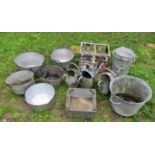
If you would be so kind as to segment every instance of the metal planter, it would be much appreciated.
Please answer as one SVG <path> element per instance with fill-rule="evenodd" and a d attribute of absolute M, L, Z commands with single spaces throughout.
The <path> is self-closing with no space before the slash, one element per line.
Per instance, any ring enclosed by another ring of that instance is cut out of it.
<path fill-rule="evenodd" d="M 96 104 L 96 90 L 92 89 L 73 88 L 70 88 L 68 91 L 66 103 L 66 105 L 65 107 L 68 117 L 79 118 L 93 118 L 95 114 L 97 109 Z"/>

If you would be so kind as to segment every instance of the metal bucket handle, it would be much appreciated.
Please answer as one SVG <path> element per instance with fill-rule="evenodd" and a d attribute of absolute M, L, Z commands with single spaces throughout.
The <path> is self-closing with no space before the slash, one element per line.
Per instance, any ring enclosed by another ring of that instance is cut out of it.
<path fill-rule="evenodd" d="M 101 77 L 102 75 L 107 75 L 110 79 L 111 82 L 114 78 L 118 76 L 118 74 L 106 67 L 105 67 L 105 70 L 107 70 L 108 72 L 106 72 L 101 74 Z M 109 74 L 106 74 L 106 73 L 109 73 Z M 110 75 L 109 75 L 110 74 Z"/>
<path fill-rule="evenodd" d="M 77 83 L 79 84 L 77 85 L 81 85 L 81 81 L 83 77 L 81 75 L 78 79 Z"/>
<path fill-rule="evenodd" d="M 117 76 L 117 74 L 113 71 L 110 69 L 106 67 L 104 67 L 106 70 Z"/>
<path fill-rule="evenodd" d="M 71 66 L 75 66 L 73 67 L 76 68 L 78 70 L 80 70 L 78 66 L 79 65 L 74 64 L 76 63 L 71 63 L 67 66 L 67 70 L 71 69 Z"/>
<path fill-rule="evenodd" d="M 102 82 L 103 84 L 103 81 L 101 80 L 99 81 L 98 82 L 98 86 L 99 88 Z"/>

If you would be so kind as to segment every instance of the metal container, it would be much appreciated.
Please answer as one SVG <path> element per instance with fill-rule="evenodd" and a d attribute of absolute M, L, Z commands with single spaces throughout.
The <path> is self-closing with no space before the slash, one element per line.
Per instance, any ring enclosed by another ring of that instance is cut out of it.
<path fill-rule="evenodd" d="M 65 107 L 68 117 L 79 118 L 93 118 L 95 114 L 97 109 L 96 104 L 96 90 L 92 89 L 73 88 L 69 88 L 67 96 L 66 105 Z"/>
<path fill-rule="evenodd" d="M 84 42 L 81 42 L 80 53 L 80 59 L 79 64 L 81 72 L 85 71 L 89 72 L 94 79 L 95 77 L 98 73 L 102 73 L 104 69 L 107 65 L 109 61 L 110 55 L 111 57 L 110 52 L 109 45 L 107 44 L 100 44 Z"/>
<path fill-rule="evenodd" d="M 58 49 L 54 50 L 51 54 L 51 58 L 54 63 L 55 64 L 60 66 L 64 68 L 65 70 L 67 67 L 72 61 L 74 57 L 74 53 L 69 49 L 63 48 L 60 49 Z"/>
<path fill-rule="evenodd" d="M 52 66 L 48 65 L 50 66 L 46 66 L 40 69 L 39 76 L 42 82 L 45 82 L 50 84 L 56 88 L 60 85 L 63 78 L 64 71 L 63 68 L 59 67 L 61 66 L 50 65 Z"/>
<path fill-rule="evenodd" d="M 117 74 L 119 75 L 117 76 L 122 75 L 127 75 L 130 69 L 131 64 L 136 60 L 136 56 L 134 52 L 135 51 L 133 51 L 130 49 L 124 47 L 120 47 L 120 48 L 115 49 L 113 54 L 112 65 L 112 70 Z"/>
<path fill-rule="evenodd" d="M 25 93 L 25 101 L 30 105 L 33 110 L 38 111 L 42 111 L 50 109 L 52 107 L 53 103 L 52 101 L 55 95 L 55 89 L 50 84 L 46 83 L 37 83 L 39 84 L 35 84 L 28 88 Z"/>
<path fill-rule="evenodd" d="M 19 68 L 32 71 L 32 72 L 37 73 L 42 65 L 43 65 L 44 61 L 44 56 L 40 54 L 32 52 L 26 52 L 28 53 L 23 53 L 17 56 L 14 60 L 14 61 Z"/>
<path fill-rule="evenodd" d="M 78 79 L 81 73 L 80 72 L 79 68 L 76 64 L 72 63 L 68 65 L 67 70 L 65 75 L 64 73 L 64 79 L 68 87 L 77 87 L 78 85 Z"/>
<path fill-rule="evenodd" d="M 24 71 L 19 71 L 12 74 L 6 79 L 6 83 L 8 87 L 9 86 L 14 93 L 19 95 L 23 95 L 28 87 L 30 87 L 33 83 L 34 85 L 34 73 L 30 71 L 26 70 L 22 70 Z"/>
<path fill-rule="evenodd" d="M 144 105 L 147 102 L 151 99 L 152 95 L 152 91 L 149 85 L 144 81 L 138 78 L 131 76 L 123 75 L 125 76 L 120 76 L 114 79 L 110 84 L 111 95 L 110 102 L 111 100 L 111 105 L 114 111 L 119 114 L 123 116 L 132 116 L 136 114 Z"/>
<path fill-rule="evenodd" d="M 90 72 L 84 71 L 83 71 L 81 76 L 80 76 L 78 80 L 78 84 L 83 88 L 92 88 L 94 85 L 94 81 L 95 81 L 93 77 L 91 76 L 92 75 L 88 73 Z"/>
<path fill-rule="evenodd" d="M 98 83 L 98 88 L 100 92 L 104 95 L 108 95 L 110 92 L 110 82 L 118 75 L 116 74 L 112 71 L 110 69 L 106 68 L 107 71 L 102 73 L 100 76 L 100 81 Z"/>

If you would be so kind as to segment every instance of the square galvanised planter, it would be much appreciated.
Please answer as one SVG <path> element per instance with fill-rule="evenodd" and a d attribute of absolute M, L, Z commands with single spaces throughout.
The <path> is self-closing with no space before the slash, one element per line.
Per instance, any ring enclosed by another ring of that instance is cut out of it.
<path fill-rule="evenodd" d="M 75 88 L 69 88 L 67 96 L 66 105 L 65 107 L 68 117 L 77 118 L 93 118 L 95 114 L 97 109 L 96 102 L 96 91 L 95 89 L 91 89 Z"/>

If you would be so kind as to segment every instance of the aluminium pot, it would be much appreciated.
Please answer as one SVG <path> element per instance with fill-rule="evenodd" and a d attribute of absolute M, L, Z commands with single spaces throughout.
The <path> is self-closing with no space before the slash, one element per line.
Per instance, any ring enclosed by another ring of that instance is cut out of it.
<path fill-rule="evenodd" d="M 51 58 L 54 63 L 55 64 L 60 66 L 64 68 L 65 70 L 70 63 L 71 63 L 74 57 L 74 53 L 69 49 L 65 48 L 61 48 L 59 49 L 54 50 L 51 54 Z"/>
<path fill-rule="evenodd" d="M 53 102 L 52 101 L 55 95 L 55 90 L 53 86 L 47 83 L 37 83 L 39 84 L 35 84 L 28 88 L 25 93 L 25 100 L 30 107 L 35 111 L 43 111 L 47 110 L 52 108 Z"/>
<path fill-rule="evenodd" d="M 39 76 L 42 82 L 48 83 L 52 85 L 52 86 L 56 88 L 59 87 L 62 81 L 64 73 L 64 71 L 62 67 L 54 65 L 49 65 L 44 67 L 43 67 L 40 69 Z"/>
<path fill-rule="evenodd" d="M 6 85 L 11 88 L 11 89 L 15 94 L 22 95 L 24 94 L 27 88 L 34 84 L 34 73 L 30 71 L 26 70 L 21 70 L 23 71 L 19 71 L 12 74 L 6 79 Z"/>
<path fill-rule="evenodd" d="M 43 65 L 44 63 L 44 56 L 38 53 L 32 52 L 25 52 L 27 53 L 23 53 L 17 56 L 14 60 L 15 63 L 20 69 L 25 70 L 29 70 L 35 73 L 36 74 Z"/>

